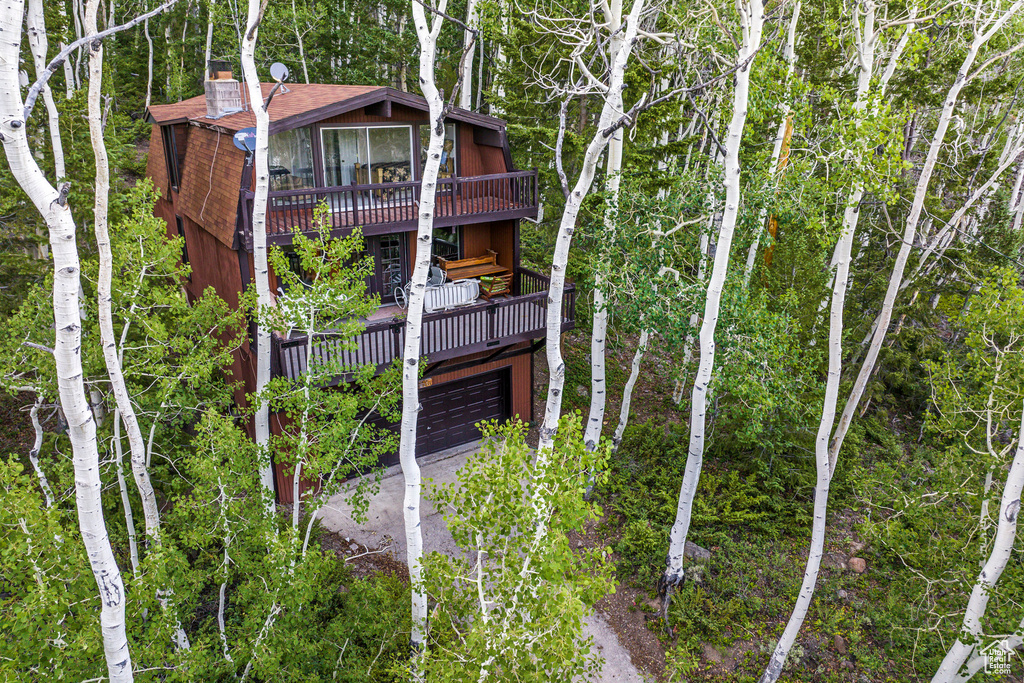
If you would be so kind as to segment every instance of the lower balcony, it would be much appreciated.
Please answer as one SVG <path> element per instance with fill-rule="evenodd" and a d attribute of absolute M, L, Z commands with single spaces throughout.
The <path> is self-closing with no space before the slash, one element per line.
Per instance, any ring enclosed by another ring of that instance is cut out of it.
<path fill-rule="evenodd" d="M 545 337 L 546 331 L 549 278 L 524 268 L 515 268 L 511 296 L 489 302 L 481 300 L 467 306 L 423 315 L 421 354 L 429 362 L 437 362 Z M 354 350 L 343 349 L 340 339 L 332 343 L 330 333 L 325 333 L 312 350 L 315 355 L 329 358 L 351 367 L 373 365 L 381 372 L 402 356 L 405 342 L 405 317 L 392 316 L 385 319 L 369 321 L 357 339 Z M 296 378 L 306 371 L 307 364 L 307 339 L 304 335 L 285 338 L 276 333 L 272 337 L 272 375 Z M 575 326 L 576 291 L 573 284 L 567 282 L 562 304 L 562 333 Z"/>
<path fill-rule="evenodd" d="M 308 234 L 315 231 L 313 211 L 321 203 L 329 207 L 329 221 L 332 237 L 344 234 L 356 227 L 361 227 L 364 235 L 375 235 L 416 229 L 421 189 L 419 181 L 374 184 L 328 187 L 305 190 L 274 191 L 269 193 L 267 215 L 268 245 L 286 245 L 292 242 L 295 227 Z M 436 185 L 434 227 L 442 227 L 511 219 L 536 218 L 538 210 L 537 171 L 533 170 L 469 177 L 454 177 L 439 179 Z M 242 243 L 248 252 L 252 250 L 252 235 L 253 191 L 242 191 L 243 208 Z"/>

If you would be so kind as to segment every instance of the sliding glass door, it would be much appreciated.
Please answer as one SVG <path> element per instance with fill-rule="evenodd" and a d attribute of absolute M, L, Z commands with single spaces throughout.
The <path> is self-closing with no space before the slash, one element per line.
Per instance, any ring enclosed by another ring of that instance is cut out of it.
<path fill-rule="evenodd" d="M 372 127 L 321 128 L 321 138 L 323 157 L 324 177 L 327 186 L 372 185 L 410 181 L 414 180 L 412 172 L 413 147 L 411 126 L 380 126 Z M 357 208 L 370 207 L 393 201 L 397 196 L 406 202 L 412 195 L 411 191 L 394 193 L 378 189 L 331 195 L 344 198 L 335 202 L 344 202 L 345 207 L 335 206 L 331 208 L 351 208 L 354 199 Z"/>

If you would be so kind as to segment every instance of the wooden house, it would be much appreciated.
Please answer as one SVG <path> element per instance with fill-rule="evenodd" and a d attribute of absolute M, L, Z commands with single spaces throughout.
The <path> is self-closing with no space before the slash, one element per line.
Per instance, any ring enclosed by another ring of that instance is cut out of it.
<path fill-rule="evenodd" d="M 428 365 L 421 383 L 418 454 L 427 454 L 477 438 L 476 422 L 487 418 L 532 420 L 532 359 L 545 337 L 548 278 L 520 265 L 519 234 L 521 219 L 536 219 L 538 207 L 537 172 L 514 170 L 503 120 L 455 108 L 447 118 L 445 149 L 437 192 L 433 247 L 435 262 L 448 266 L 451 276 L 482 274 L 496 276 L 507 291 L 453 308 L 425 314 L 422 349 Z M 267 220 L 268 243 L 288 250 L 295 226 L 312 229 L 312 205 L 328 202 L 333 236 L 344 235 L 359 225 L 376 266 L 367 287 L 381 298 L 381 309 L 367 321 L 356 348 L 345 361 L 384 368 L 403 352 L 404 320 L 396 303 L 397 288 L 409 281 L 413 262 L 423 153 L 429 135 L 427 102 L 418 96 L 384 87 L 304 84 L 289 84 L 277 90 L 269 106 L 271 187 Z M 252 234 L 253 156 L 234 145 L 234 133 L 255 125 L 244 87 L 219 69 L 206 83 L 206 95 L 148 109 L 152 130 L 147 172 L 161 194 L 154 212 L 167 222 L 169 233 L 184 237 L 183 258 L 192 265 L 191 281 L 184 284 L 191 298 L 212 287 L 232 306 L 253 281 Z M 272 341 L 272 375 L 296 378 L 305 368 L 305 339 L 274 333 Z M 251 344 L 237 353 L 232 371 L 245 384 L 235 398 L 240 404 L 255 385 L 255 347 Z M 279 502 L 291 502 L 290 470 L 279 464 L 275 466 Z M 575 291 L 569 287 L 562 313 L 564 331 L 574 326 Z M 462 268 L 469 258 L 485 263 L 485 269 Z M 278 287 L 271 272 L 271 291 Z M 264 98 L 273 86 L 264 84 Z"/>

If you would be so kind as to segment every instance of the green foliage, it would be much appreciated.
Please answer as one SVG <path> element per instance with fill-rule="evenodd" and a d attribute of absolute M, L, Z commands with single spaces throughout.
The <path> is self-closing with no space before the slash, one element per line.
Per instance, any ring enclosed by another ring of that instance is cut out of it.
<path fill-rule="evenodd" d="M 591 638 L 583 633 L 583 619 L 591 605 L 612 589 L 606 563 L 607 548 L 593 548 L 574 552 L 567 537 L 597 519 L 598 508 L 582 499 L 588 475 L 603 479 L 608 450 L 589 451 L 584 447 L 578 416 L 562 418 L 553 450 L 536 456 L 526 443 L 526 426 L 517 421 L 503 426 L 484 425 L 484 448 L 460 470 L 458 483 L 439 486 L 433 495 L 458 546 L 466 551 L 470 560 L 433 553 L 424 560 L 424 588 L 436 603 L 424 665 L 427 681 L 477 681 L 486 673 L 497 680 L 540 681 L 582 680 L 596 672 L 600 664 L 590 653 Z"/>

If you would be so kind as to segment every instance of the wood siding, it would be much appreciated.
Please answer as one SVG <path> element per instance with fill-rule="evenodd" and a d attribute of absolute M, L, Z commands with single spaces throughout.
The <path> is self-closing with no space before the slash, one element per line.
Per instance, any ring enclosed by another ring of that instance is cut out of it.
<path fill-rule="evenodd" d="M 154 187 L 159 191 L 161 198 L 170 199 L 169 181 L 163 139 L 159 125 L 153 125 L 149 144 L 146 174 L 153 181 Z"/>
<path fill-rule="evenodd" d="M 231 247 L 234 239 L 240 185 L 245 154 L 235 147 L 230 135 L 203 128 L 192 127 L 189 136 L 178 205 L 179 212 L 188 217 L 215 237 L 221 244 Z"/>
<path fill-rule="evenodd" d="M 365 123 L 369 124 L 376 123 L 394 123 L 398 122 L 409 123 L 426 123 L 429 117 L 428 113 L 397 104 L 393 104 L 391 118 L 378 115 L 367 114 L 364 108 L 357 109 L 346 113 L 328 118 L 317 123 L 323 126 L 358 124 Z"/>
<path fill-rule="evenodd" d="M 512 416 L 527 422 L 532 421 L 532 414 L 531 391 L 532 387 L 531 366 L 531 357 L 529 353 L 522 353 L 513 357 L 447 373 L 440 373 L 427 379 L 435 386 L 442 383 L 473 376 L 501 368 L 510 367 L 512 376 L 511 384 L 512 396 Z M 523 347 L 528 345 L 519 345 Z"/>
<path fill-rule="evenodd" d="M 503 149 L 475 143 L 472 124 L 459 123 L 457 135 L 458 155 L 458 166 L 457 171 L 459 176 L 466 177 L 508 172 L 513 169 L 506 168 Z"/>

